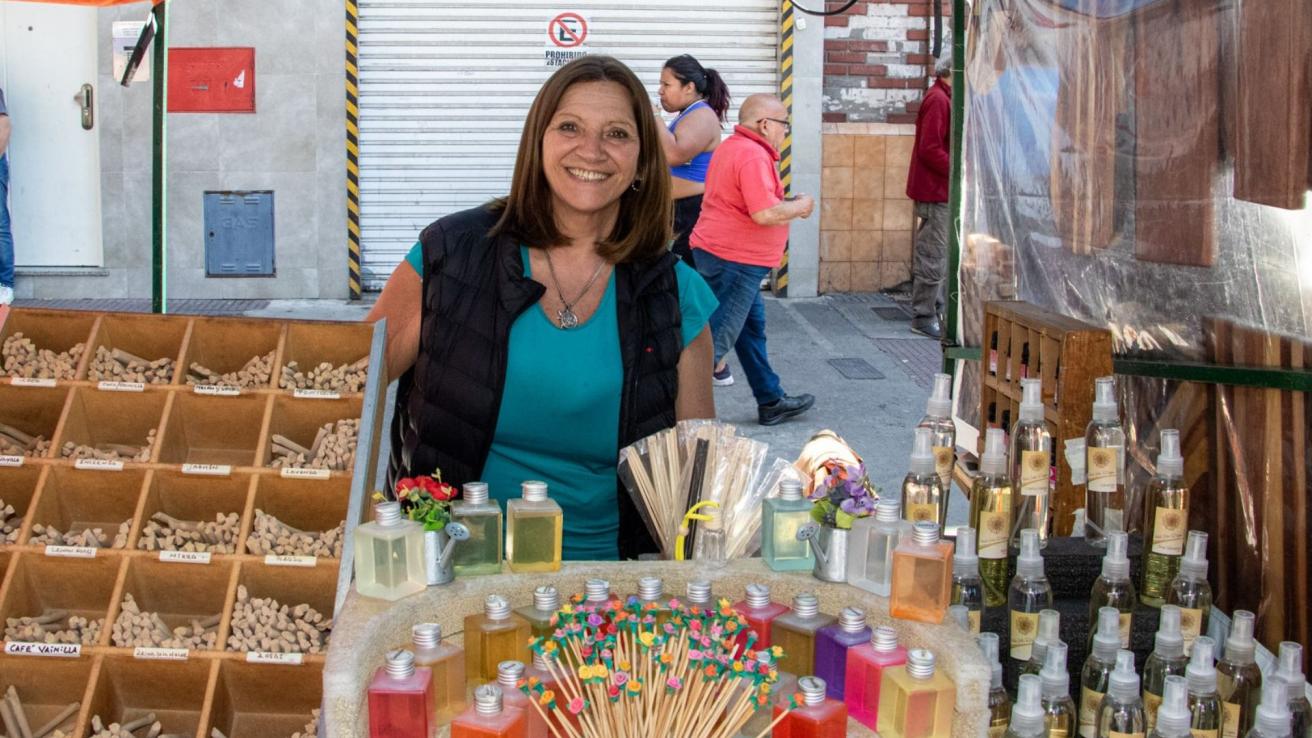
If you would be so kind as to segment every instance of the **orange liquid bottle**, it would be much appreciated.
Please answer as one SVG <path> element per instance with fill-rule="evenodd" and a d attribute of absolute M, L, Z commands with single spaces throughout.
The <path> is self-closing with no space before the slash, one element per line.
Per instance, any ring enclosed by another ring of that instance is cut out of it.
<path fill-rule="evenodd" d="M 894 552 L 890 612 L 892 617 L 936 624 L 942 622 L 950 601 L 952 570 L 952 545 L 939 539 L 939 525 L 929 520 L 914 524 L 911 536 L 903 537 Z"/>

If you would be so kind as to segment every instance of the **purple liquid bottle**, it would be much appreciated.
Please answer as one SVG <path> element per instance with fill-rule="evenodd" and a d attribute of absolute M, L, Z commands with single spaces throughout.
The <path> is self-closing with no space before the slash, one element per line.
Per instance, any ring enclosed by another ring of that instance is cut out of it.
<path fill-rule="evenodd" d="M 819 630 L 816 637 L 815 656 L 815 675 L 824 680 L 828 698 L 843 701 L 849 648 L 871 642 L 873 632 L 866 622 L 864 611 L 849 606 L 840 612 L 838 621 Z"/>

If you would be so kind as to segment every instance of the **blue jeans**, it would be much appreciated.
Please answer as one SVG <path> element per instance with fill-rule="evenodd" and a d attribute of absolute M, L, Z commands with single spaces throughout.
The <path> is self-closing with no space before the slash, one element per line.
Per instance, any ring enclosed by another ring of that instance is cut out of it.
<path fill-rule="evenodd" d="M 0 286 L 14 287 L 14 251 L 8 205 L 9 175 L 9 169 L 7 155 L 0 155 Z"/>
<path fill-rule="evenodd" d="M 708 284 L 720 304 L 710 318 L 716 366 L 732 347 L 737 355 L 757 403 L 763 405 L 773 403 L 784 396 L 778 375 L 771 368 L 767 355 L 764 304 L 760 295 L 760 285 L 770 270 L 764 267 L 741 264 L 722 259 L 706 250 L 694 248 L 692 252 L 698 271 Z"/>

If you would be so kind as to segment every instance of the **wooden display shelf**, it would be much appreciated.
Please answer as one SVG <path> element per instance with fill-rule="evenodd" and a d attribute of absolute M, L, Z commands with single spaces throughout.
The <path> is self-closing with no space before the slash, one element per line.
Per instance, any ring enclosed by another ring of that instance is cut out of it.
<path fill-rule="evenodd" d="M 284 350 L 275 372 L 274 385 L 281 388 L 282 367 L 294 361 L 300 371 L 307 372 L 326 362 L 335 367 L 356 362 L 370 355 L 372 326 L 366 324 L 293 322 L 288 325 Z"/>
<path fill-rule="evenodd" d="M 0 422 L 30 436 L 43 438 L 53 442 L 55 432 L 69 397 L 69 389 L 60 387 L 48 388 L 24 387 L 0 384 Z M 49 457 L 56 454 L 52 443 L 50 451 L 41 457 Z"/>
<path fill-rule="evenodd" d="M 14 507 L 16 515 L 21 516 L 24 527 L 30 515 L 33 503 L 45 466 L 25 464 L 24 466 L 12 468 L 0 468 L 0 501 Z M 22 540 L 25 532 L 20 525 L 20 536 L 13 542 L 15 544 Z M 0 550 L 8 546 L 13 544 L 0 544 Z"/>
<path fill-rule="evenodd" d="M 190 336 L 183 356 L 181 384 L 187 384 L 186 371 L 194 362 L 220 375 L 238 371 L 252 359 L 274 352 L 270 380 L 256 389 L 275 390 L 287 327 L 275 322 L 225 318 L 195 318 L 192 324 Z"/>
<path fill-rule="evenodd" d="M 87 349 L 80 358 L 74 380 L 84 379 L 89 358 L 94 352 L 90 347 L 92 335 L 100 319 L 98 314 L 89 312 L 33 309 L 16 309 L 10 308 L 0 327 L 0 345 L 13 334 L 20 333 L 32 341 L 38 350 L 45 349 L 58 353 L 66 352 L 80 342 Z"/>
<path fill-rule="evenodd" d="M 211 728 L 218 728 L 227 738 L 264 738 L 270 736 L 290 736 L 303 730 L 311 718 L 312 711 L 320 707 L 322 696 L 322 666 L 318 663 L 295 666 L 251 664 L 228 660 L 220 664 L 203 733 L 207 737 Z"/>
<path fill-rule="evenodd" d="M 99 716 L 106 726 L 113 722 L 123 723 L 154 713 L 166 734 L 198 735 L 209 689 L 217 663 L 203 658 L 177 662 L 148 661 L 129 658 L 102 658 L 97 660 L 83 708 L 78 735 L 90 735 L 91 718 Z"/>
<path fill-rule="evenodd" d="M 173 396 L 170 410 L 161 429 L 162 442 L 155 459 L 160 463 L 174 465 L 191 464 L 224 465 L 234 467 L 248 467 L 256 464 L 256 451 L 260 446 L 268 411 L 268 398 L 259 396 L 209 397 L 180 392 Z"/>
<path fill-rule="evenodd" d="M 97 350 L 101 347 L 111 350 L 118 349 L 150 362 L 162 359 L 172 359 L 174 371 L 170 381 L 162 384 L 173 385 L 180 383 L 179 369 L 185 343 L 191 329 L 191 320 L 183 317 L 137 314 L 106 314 L 97 324 L 92 341 L 87 350 L 89 359 L 86 371 L 79 377 L 93 383 L 99 381 L 91 378 L 89 360 L 94 360 Z"/>

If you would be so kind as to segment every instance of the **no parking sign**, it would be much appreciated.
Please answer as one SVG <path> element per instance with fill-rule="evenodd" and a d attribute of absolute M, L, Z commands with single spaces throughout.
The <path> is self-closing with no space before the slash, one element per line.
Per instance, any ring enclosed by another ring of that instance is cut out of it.
<path fill-rule="evenodd" d="M 554 15 L 547 24 L 547 33 L 548 39 L 544 54 L 546 67 L 559 67 L 587 53 L 585 43 L 587 39 L 589 28 L 588 20 L 582 14 L 572 11 L 565 11 Z"/>

